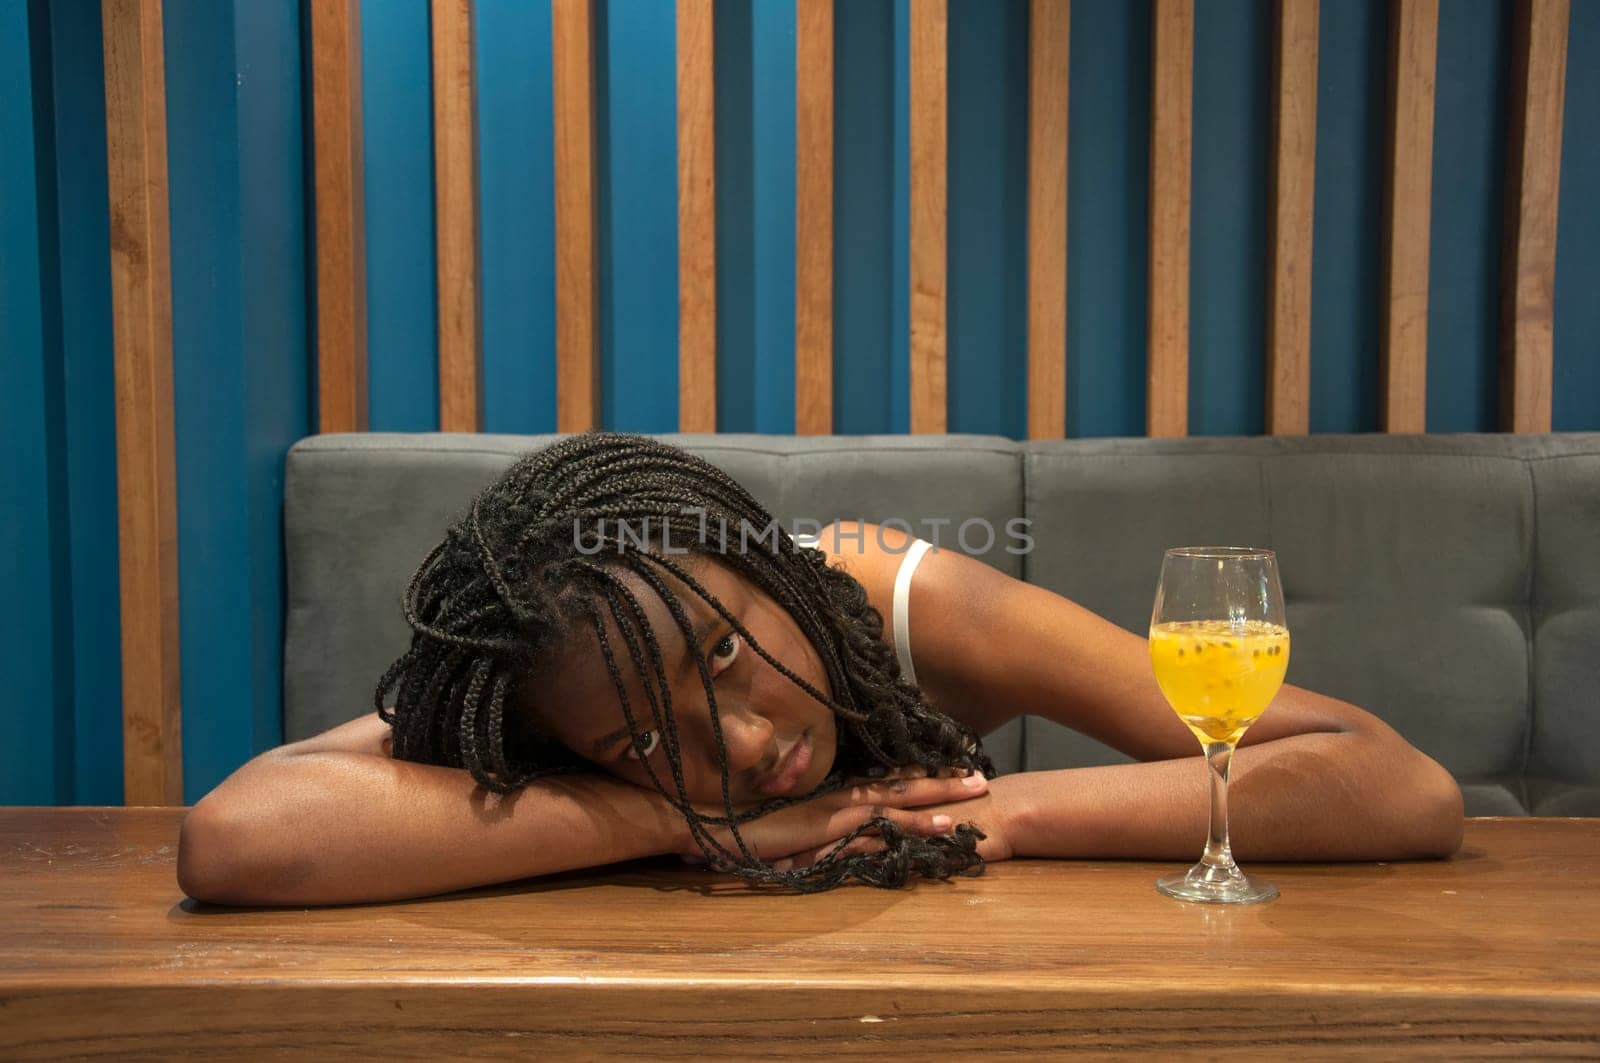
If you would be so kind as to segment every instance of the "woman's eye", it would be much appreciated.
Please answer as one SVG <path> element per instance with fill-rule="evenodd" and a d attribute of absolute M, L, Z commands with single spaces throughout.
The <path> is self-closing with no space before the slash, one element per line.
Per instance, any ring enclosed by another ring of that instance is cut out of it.
<path fill-rule="evenodd" d="M 636 745 L 630 745 L 625 755 L 628 759 L 633 759 L 641 762 L 653 754 L 659 743 L 658 733 L 654 731 L 647 731 L 643 733 L 649 738 L 642 755 Z"/>
<path fill-rule="evenodd" d="M 713 676 L 728 668 L 738 656 L 740 651 L 741 641 L 736 633 L 730 632 L 714 645 L 710 660 Z"/>

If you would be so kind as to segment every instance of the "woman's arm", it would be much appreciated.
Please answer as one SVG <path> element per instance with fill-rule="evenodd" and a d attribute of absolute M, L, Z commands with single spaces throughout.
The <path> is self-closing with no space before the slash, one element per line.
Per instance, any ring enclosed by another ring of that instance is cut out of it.
<path fill-rule="evenodd" d="M 1359 735 L 1306 734 L 1260 743 L 1234 756 L 1229 787 L 1230 845 L 1241 861 L 1378 860 L 1449 856 L 1459 848 L 1462 828 L 1461 798 L 1454 780 L 1430 760 L 1421 765 L 1386 742 Z M 1198 855 L 1208 830 L 1208 770 L 1202 757 L 1134 764 L 1021 773 L 992 781 L 991 797 L 1011 812 L 1009 841 L 1016 856 L 1194 860 Z"/>
<path fill-rule="evenodd" d="M 1047 590 L 1018 581 L 948 549 L 925 556 L 911 586 L 912 643 L 920 681 L 937 705 L 984 706 L 986 729 L 1023 713 L 1055 720 L 1148 763 L 1033 773 L 996 780 L 990 796 L 997 808 L 1015 811 L 1012 838 L 1017 855 L 1182 858 L 1196 854 L 1206 834 L 1209 786 L 1198 743 L 1168 705 L 1152 673 L 1146 640 Z M 1286 684 L 1262 718 L 1247 732 L 1233 763 L 1230 807 L 1234 850 L 1246 859 L 1378 859 L 1449 855 L 1459 847 L 1462 825 L 1461 793 L 1451 775 L 1377 718 L 1353 705 Z"/>
<path fill-rule="evenodd" d="M 181 828 L 178 861 L 179 888 L 195 899 L 230 905 L 318 905 L 411 898 L 681 850 L 684 821 L 659 795 L 599 774 L 551 777 L 504 796 L 485 791 L 465 770 L 400 761 L 362 749 L 366 739 L 382 741 L 372 722 L 389 731 L 374 713 L 302 743 L 270 751 L 245 764 L 189 811 Z"/>
<path fill-rule="evenodd" d="M 541 779 L 503 797 L 486 791 L 465 770 L 392 760 L 385 751 L 390 727 L 373 713 L 251 760 L 190 810 L 182 824 L 178 858 L 179 888 L 196 899 L 229 905 L 326 905 L 412 898 L 655 855 L 700 853 L 684 818 L 662 795 L 604 774 L 575 774 Z M 863 782 L 742 824 L 740 834 L 751 851 L 763 859 L 782 857 L 838 838 L 880 815 L 917 834 L 945 833 L 950 825 L 935 820 L 948 803 L 957 807 L 986 793 L 987 781 L 922 777 L 918 768 Z M 709 833 L 732 852 L 737 850 L 728 827 L 712 827 Z M 703 815 L 722 816 L 722 808 L 704 807 Z"/>

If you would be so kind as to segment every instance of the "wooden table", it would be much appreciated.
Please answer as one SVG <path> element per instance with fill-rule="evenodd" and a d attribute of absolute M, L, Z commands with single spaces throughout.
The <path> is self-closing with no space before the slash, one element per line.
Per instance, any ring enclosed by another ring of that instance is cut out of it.
<path fill-rule="evenodd" d="M 1448 862 L 1254 867 L 1281 886 L 1279 901 L 1235 910 L 1173 902 L 1152 889 L 1161 864 L 1019 861 L 991 865 L 983 876 L 892 891 L 857 886 L 812 896 L 753 891 L 732 878 L 653 860 L 424 901 L 326 909 L 218 909 L 183 898 L 174 877 L 180 808 L 0 809 L 0 1060 L 222 1052 L 241 1057 L 452 1059 L 466 1054 L 661 1057 L 929 1058 L 928 1053 L 1059 1050 L 1378 1058 L 1398 1051 L 1446 1058 L 1600 1056 L 1600 820 L 1470 820 L 1462 853 Z"/>

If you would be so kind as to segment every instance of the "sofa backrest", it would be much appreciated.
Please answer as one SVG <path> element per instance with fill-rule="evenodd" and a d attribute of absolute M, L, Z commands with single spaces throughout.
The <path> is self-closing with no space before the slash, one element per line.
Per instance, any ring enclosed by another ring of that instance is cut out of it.
<path fill-rule="evenodd" d="M 1600 433 L 1541 436 L 1352 436 L 1067 440 L 1027 443 L 982 436 L 791 437 L 730 435 L 662 436 L 699 454 L 742 482 L 786 527 L 805 519 L 985 520 L 1000 530 L 1012 516 L 1029 518 L 1034 549 L 1021 557 L 994 547 L 979 556 L 1004 571 L 1057 591 L 1141 635 L 1146 628 L 1163 549 L 1177 544 L 1248 543 L 1278 550 L 1295 646 L 1288 681 L 1367 707 L 1451 770 L 1464 784 L 1471 814 L 1600 814 Z M 473 495 L 519 456 L 558 437 L 358 434 L 311 437 L 290 451 L 286 490 L 288 576 L 284 734 L 293 741 L 369 710 L 375 679 L 408 642 L 398 596 L 416 565 Z M 994 734 L 985 743 L 1002 771 L 1067 767 L 1127 759 L 1054 723 L 1029 718 Z"/>
<path fill-rule="evenodd" d="M 1135 631 L 1147 628 L 1163 548 L 1172 544 L 1269 544 L 1279 556 L 1294 647 L 1287 681 L 1361 705 L 1449 768 L 1469 788 L 1469 810 L 1481 814 L 1543 812 L 1563 803 L 1599 815 L 1600 717 L 1577 707 L 1594 705 L 1600 658 L 1595 612 L 1600 606 L 1600 436 L 1448 436 L 1432 435 L 1083 440 L 1029 444 L 1024 461 L 1027 507 L 1040 543 L 1027 559 L 1026 576 Z M 1038 722 L 1027 729 L 1024 768 L 1100 759 L 1103 751 L 1058 725 Z"/>
<path fill-rule="evenodd" d="M 559 437 L 372 433 L 309 437 L 293 447 L 287 460 L 285 505 L 288 599 L 285 662 L 285 738 L 296 741 L 370 710 L 374 686 L 384 670 L 409 645 L 409 629 L 400 613 L 400 594 L 419 563 L 474 495 L 520 456 Z M 826 523 L 835 519 L 965 521 L 980 518 L 999 530 L 1022 512 L 1020 448 L 1009 439 L 978 436 L 776 436 L 716 434 L 660 436 L 716 464 L 748 489 L 789 530 L 799 518 Z M 1014 771 L 1020 765 L 1022 720 L 989 737 L 985 745 L 1001 771 Z M 1021 559 L 998 542 L 988 551 L 975 533 L 973 554 L 1016 577 L 1022 576 Z"/>

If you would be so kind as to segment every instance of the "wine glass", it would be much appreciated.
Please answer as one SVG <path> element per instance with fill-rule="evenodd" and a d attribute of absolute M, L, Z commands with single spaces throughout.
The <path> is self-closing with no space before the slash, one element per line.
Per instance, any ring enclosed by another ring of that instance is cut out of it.
<path fill-rule="evenodd" d="M 1162 878 L 1155 885 L 1160 892 L 1182 900 L 1232 904 L 1258 903 L 1278 896 L 1275 885 L 1247 877 L 1233 861 L 1228 836 L 1227 786 L 1231 756 L 1242 735 L 1267 707 L 1284 681 L 1290 645 L 1276 558 L 1272 550 L 1231 547 L 1186 547 L 1166 550 L 1148 637 L 1154 674 L 1169 704 L 1202 744 L 1211 778 L 1209 835 L 1201 861 L 1186 872 Z"/>

